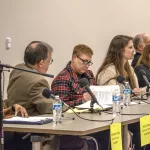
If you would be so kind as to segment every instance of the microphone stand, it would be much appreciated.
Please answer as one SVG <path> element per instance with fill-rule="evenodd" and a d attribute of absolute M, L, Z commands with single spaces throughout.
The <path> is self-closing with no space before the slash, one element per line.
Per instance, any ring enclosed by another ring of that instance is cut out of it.
<path fill-rule="evenodd" d="M 2 93 L 2 78 L 3 66 L 0 66 L 0 150 L 4 150 L 4 137 L 3 124 L 3 106 Z"/>
<path fill-rule="evenodd" d="M 53 78 L 54 76 L 55 75 L 47 74 L 43 74 L 35 71 L 23 69 L 22 68 L 14 67 L 9 65 L 3 64 L 0 63 L 0 150 L 4 150 L 4 137 L 3 122 L 3 106 L 2 91 L 2 73 L 4 70 L 3 71 L 4 66 L 6 68 L 10 68 L 23 71 L 31 73 L 38 74 L 44 76 Z"/>
<path fill-rule="evenodd" d="M 91 109 L 89 109 L 91 113 L 94 113 L 94 103 L 95 103 L 91 98 L 90 108 Z"/>
<path fill-rule="evenodd" d="M 94 112 L 98 113 L 97 112 L 101 115 L 101 110 L 94 110 L 94 104 L 96 103 L 102 108 L 102 106 L 98 104 L 98 102 L 95 102 L 92 98 L 91 100 L 90 107 L 90 109 L 89 109 L 91 113 L 96 113 Z"/>
<path fill-rule="evenodd" d="M 39 74 L 40 75 L 52 78 L 54 78 L 54 75 L 48 74 L 45 73 L 45 74 L 37 72 L 38 71 L 28 70 L 24 69 L 12 66 L 5 64 L 1 64 L 0 62 L 0 67 L 1 65 L 3 69 L 3 67 L 7 68 L 10 68 L 23 71 L 31 73 Z"/>
<path fill-rule="evenodd" d="M 150 85 L 148 86 L 147 85 L 146 91 L 146 95 L 148 100 L 149 92 Z"/>

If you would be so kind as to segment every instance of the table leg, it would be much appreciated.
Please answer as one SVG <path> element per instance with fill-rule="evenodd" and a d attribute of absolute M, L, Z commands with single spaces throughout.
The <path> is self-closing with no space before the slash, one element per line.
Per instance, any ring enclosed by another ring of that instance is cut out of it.
<path fill-rule="evenodd" d="M 42 150 L 43 149 L 41 145 L 42 138 L 41 137 L 41 136 L 36 135 L 32 135 L 31 138 L 32 146 L 32 150 Z"/>
<path fill-rule="evenodd" d="M 128 141 L 129 143 L 128 134 L 128 125 L 124 125 L 123 128 L 123 150 L 128 150 L 128 143 L 129 145 Z"/>

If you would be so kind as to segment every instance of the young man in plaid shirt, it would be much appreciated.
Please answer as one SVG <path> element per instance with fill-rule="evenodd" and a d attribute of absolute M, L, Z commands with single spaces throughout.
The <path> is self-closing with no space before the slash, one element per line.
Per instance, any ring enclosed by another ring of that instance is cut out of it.
<path fill-rule="evenodd" d="M 96 83 L 92 71 L 89 70 L 89 67 L 93 64 L 92 61 L 93 52 L 92 49 L 85 45 L 81 44 L 80 44 L 76 46 L 75 46 L 73 51 L 72 58 L 72 59 L 67 65 L 56 77 L 53 81 L 51 87 L 52 91 L 54 94 L 55 95 L 59 95 L 61 100 L 62 100 L 70 106 L 73 107 L 77 105 L 79 105 L 87 101 L 91 100 L 91 96 L 82 88 L 80 86 L 78 83 L 78 82 L 81 78 L 85 78 L 89 81 L 90 85 L 94 85 Z M 99 133 L 93 134 L 90 136 L 94 136 L 99 142 L 104 144 L 99 145 L 99 149 L 104 150 L 104 149 L 108 149 L 109 141 L 109 131 L 104 131 Z M 82 142 L 81 139 L 77 139 L 79 140 L 73 143 L 75 144 L 77 142 Z M 90 147 L 89 143 L 88 146 L 89 147 Z M 62 142 L 64 139 L 63 137 L 63 139 Z"/>
<path fill-rule="evenodd" d="M 79 79 L 83 78 L 87 78 L 90 84 L 91 85 L 95 84 L 95 80 L 92 71 L 88 70 L 91 65 L 93 64 L 91 60 L 92 60 L 92 57 L 93 53 L 92 49 L 85 45 L 81 44 L 76 46 L 75 46 L 73 51 L 72 58 L 72 59 L 67 65 L 56 77 L 52 83 L 51 88 L 53 92 L 55 95 L 59 95 L 61 100 L 62 100 L 70 106 L 73 107 L 77 105 L 79 105 L 91 99 L 90 95 L 82 88 L 80 87 L 78 83 Z"/>
<path fill-rule="evenodd" d="M 59 95 L 61 100 L 62 100 L 70 106 L 73 107 L 77 105 L 79 105 L 87 101 L 91 100 L 91 96 L 82 88 L 80 86 L 78 82 L 81 78 L 87 78 L 90 84 L 91 85 L 95 84 L 94 76 L 92 72 L 93 71 L 88 70 L 89 66 L 90 66 L 93 64 L 91 60 L 92 60 L 93 51 L 87 46 L 82 44 L 79 45 L 75 46 L 73 51 L 72 58 L 72 59 L 67 65 L 56 77 L 52 83 L 51 88 L 54 95 Z M 60 136 L 60 145 L 65 139 L 65 144 L 67 140 L 69 145 L 69 142 L 71 146 L 67 145 L 65 148 L 70 148 L 75 147 L 76 149 L 80 149 L 81 147 L 85 150 L 88 149 L 87 146 L 87 142 L 79 137 L 75 136 L 67 136 L 66 138 L 62 137 L 62 139 Z M 70 143 L 70 137 L 71 138 L 75 140 L 74 141 L 73 143 Z M 80 146 L 80 148 L 77 147 L 78 143 Z"/>

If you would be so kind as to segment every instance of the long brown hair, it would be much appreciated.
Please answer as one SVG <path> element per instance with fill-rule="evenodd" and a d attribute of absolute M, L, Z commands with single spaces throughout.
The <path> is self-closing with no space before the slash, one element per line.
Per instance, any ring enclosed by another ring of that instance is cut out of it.
<path fill-rule="evenodd" d="M 150 51 L 150 44 L 147 44 L 144 48 L 142 52 L 142 55 L 141 55 L 137 64 L 138 65 L 143 64 L 141 65 L 146 65 L 149 69 L 150 67 L 150 61 L 149 57 Z"/>
<path fill-rule="evenodd" d="M 124 66 L 123 67 L 123 63 L 122 58 L 123 60 L 122 54 L 124 50 L 124 49 L 127 45 L 130 40 L 133 40 L 133 38 L 129 36 L 123 35 L 119 35 L 115 36 L 112 40 L 108 49 L 108 51 L 104 60 L 104 61 L 101 66 L 98 70 L 97 74 L 96 75 L 96 81 L 97 83 L 98 76 L 100 72 L 106 69 L 109 65 L 113 64 L 115 67 L 117 74 L 120 74 L 126 77 L 129 77 L 130 81 L 130 86 L 133 88 L 137 87 L 136 86 L 136 82 L 134 77 L 130 66 L 127 60 L 127 62 L 126 62 Z"/>

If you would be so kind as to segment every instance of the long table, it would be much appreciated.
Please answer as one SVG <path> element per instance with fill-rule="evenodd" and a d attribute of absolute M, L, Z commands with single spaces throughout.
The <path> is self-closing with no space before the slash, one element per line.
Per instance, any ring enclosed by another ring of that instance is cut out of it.
<path fill-rule="evenodd" d="M 60 125 L 55 125 L 52 123 L 47 124 L 43 125 L 29 125 L 9 124 L 4 124 L 4 131 L 20 132 L 33 133 L 43 133 L 55 135 L 77 135 L 81 136 L 106 130 L 110 128 L 111 121 L 106 122 L 90 121 L 84 120 L 74 115 L 76 114 L 64 114 L 64 116 Z M 121 122 L 123 126 L 124 134 L 124 140 L 123 144 L 124 150 L 127 150 L 126 144 L 127 138 L 126 140 L 127 136 L 128 124 L 131 124 L 139 121 L 139 118 L 145 114 L 150 114 L 150 106 L 147 104 L 142 104 L 140 105 L 133 105 L 124 109 L 122 112 L 122 113 L 131 114 L 140 114 L 141 112 L 141 115 L 121 115 L 120 117 L 116 117 L 114 121 L 115 122 Z M 112 114 L 103 113 L 100 115 L 97 113 L 92 114 L 90 113 L 83 113 L 79 115 L 81 116 L 92 120 L 104 120 L 111 119 L 113 118 Z M 75 117 L 75 120 L 72 120 L 71 117 Z"/>

